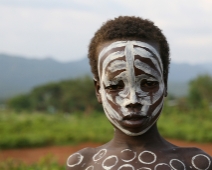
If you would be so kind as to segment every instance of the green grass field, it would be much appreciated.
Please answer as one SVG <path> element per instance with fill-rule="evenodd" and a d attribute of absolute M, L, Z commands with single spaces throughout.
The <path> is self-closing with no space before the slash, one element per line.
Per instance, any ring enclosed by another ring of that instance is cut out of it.
<path fill-rule="evenodd" d="M 0 162 L 0 169 L 3 170 L 63 170 L 65 169 L 65 165 L 59 165 L 56 160 L 52 159 L 52 157 L 48 155 L 44 157 L 41 160 L 35 164 L 29 165 L 27 165 L 22 162 L 15 160 L 13 160 L 11 159 L 4 162 Z"/>
<path fill-rule="evenodd" d="M 159 119 L 158 124 L 159 130 L 162 135 L 163 136 L 167 138 L 184 140 L 185 141 L 190 141 L 202 143 L 208 143 L 212 142 L 212 132 L 211 134 L 212 126 L 212 122 L 211 124 L 212 118 L 212 110 L 206 109 L 199 109 L 187 111 L 181 111 L 178 109 L 167 107 L 165 107 L 163 113 Z"/>
<path fill-rule="evenodd" d="M 113 132 L 113 128 L 108 121 L 103 113 L 96 113 L 89 115 L 80 113 L 68 114 L 63 114 L 59 113 L 55 114 L 35 113 L 17 113 L 6 111 L 0 113 L 0 132 L 1 136 L 0 141 L 0 149 L 29 147 L 34 147 L 52 145 L 65 145 L 72 144 L 72 145 L 84 142 L 101 142 L 103 143 L 108 141 L 112 138 Z M 189 141 L 204 142 L 212 142 L 212 133 L 209 132 L 212 130 L 212 112 L 207 110 L 186 111 L 182 112 L 173 108 L 165 108 L 158 122 L 159 130 L 164 137 Z"/>
<path fill-rule="evenodd" d="M 68 114 L 55 114 L 53 115 L 41 113 L 30 113 L 32 114 L 24 113 L 16 114 L 18 113 L 5 112 L 0 114 L 0 132 L 1 136 L 0 143 L 0 149 L 12 148 L 33 147 L 52 145 L 59 145 L 76 144 L 88 141 L 99 142 L 105 142 L 109 140 L 112 136 L 113 132 L 113 128 L 106 119 L 103 114 L 95 114 L 88 116 L 80 114 L 82 113 Z"/>
<path fill-rule="evenodd" d="M 34 147 L 52 145 L 74 145 L 85 142 L 99 142 L 104 143 L 110 140 L 113 135 L 113 128 L 108 121 L 103 113 L 95 113 L 88 115 L 82 113 L 66 114 L 59 113 L 55 114 L 39 113 L 17 113 L 10 111 L 0 111 L 0 132 L 1 136 L 0 141 L 0 149 Z M 212 142 L 212 133 L 209 132 L 212 130 L 212 113 L 210 110 L 202 109 L 190 111 L 181 111 L 175 108 L 165 107 L 161 116 L 158 122 L 159 132 L 166 138 L 179 139 L 188 141 L 205 142 Z M 21 162 L 10 160 L 0 163 L 0 170 L 45 170 L 49 169 L 54 170 L 60 170 L 65 169 L 64 166 L 59 165 L 57 162 L 48 157 L 44 157 L 40 162 L 32 165 L 26 165 Z"/>

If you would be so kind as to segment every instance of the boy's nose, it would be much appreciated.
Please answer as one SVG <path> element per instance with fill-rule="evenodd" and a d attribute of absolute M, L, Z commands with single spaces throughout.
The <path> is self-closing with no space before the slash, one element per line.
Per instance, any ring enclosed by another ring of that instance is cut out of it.
<path fill-rule="evenodd" d="M 131 103 L 127 105 L 126 104 L 126 108 L 130 111 L 134 112 L 138 112 L 141 111 L 142 105 L 139 103 L 133 103 L 135 104 Z"/>
<path fill-rule="evenodd" d="M 138 103 L 138 95 L 136 91 L 134 90 L 136 89 L 132 89 L 131 91 L 130 89 L 129 97 L 130 103 L 134 104 Z"/>

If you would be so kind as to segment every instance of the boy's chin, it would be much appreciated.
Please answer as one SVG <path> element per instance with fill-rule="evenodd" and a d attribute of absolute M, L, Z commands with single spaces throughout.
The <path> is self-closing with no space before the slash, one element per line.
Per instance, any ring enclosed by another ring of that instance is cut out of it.
<path fill-rule="evenodd" d="M 123 130 L 122 128 L 122 132 L 129 136 L 138 136 L 142 135 L 147 132 L 149 128 L 145 129 L 140 130 L 142 131 L 136 130 L 131 130 L 125 129 Z"/>
<path fill-rule="evenodd" d="M 152 125 L 147 126 L 143 127 L 141 126 L 133 125 L 133 127 L 123 127 L 119 125 L 115 125 L 115 124 L 111 122 L 114 127 L 114 128 L 123 133 L 129 136 L 138 136 L 143 134 L 147 132 L 152 126 Z"/>

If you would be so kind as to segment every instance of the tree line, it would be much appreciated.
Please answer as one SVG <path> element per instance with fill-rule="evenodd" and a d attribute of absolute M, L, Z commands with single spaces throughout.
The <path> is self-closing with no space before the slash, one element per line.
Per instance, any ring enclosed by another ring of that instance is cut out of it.
<path fill-rule="evenodd" d="M 49 83 L 45 85 L 39 86 L 33 89 L 30 93 L 16 96 L 12 98 L 7 101 L 7 105 L 8 107 L 17 111 L 27 110 L 28 111 L 46 111 L 51 113 L 58 112 L 65 112 L 70 113 L 78 111 L 83 111 L 88 113 L 94 110 L 102 111 L 101 105 L 97 102 L 94 89 L 94 85 L 93 80 L 89 76 L 68 80 L 60 81 L 62 82 Z"/>

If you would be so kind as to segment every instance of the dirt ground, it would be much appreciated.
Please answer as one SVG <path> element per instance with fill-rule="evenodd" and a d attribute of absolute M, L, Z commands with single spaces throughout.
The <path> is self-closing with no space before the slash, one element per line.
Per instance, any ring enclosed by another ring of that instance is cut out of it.
<path fill-rule="evenodd" d="M 71 154 L 83 148 L 88 147 L 96 147 L 102 144 L 97 143 L 85 143 L 75 146 L 60 146 L 44 147 L 40 148 L 22 149 L 0 150 L 0 161 L 4 161 L 4 160 L 12 158 L 13 159 L 22 161 L 27 164 L 31 164 L 36 162 L 40 160 L 43 157 L 49 154 L 53 156 L 59 163 L 65 165 L 66 160 L 70 154 Z M 187 142 L 176 140 L 167 140 L 174 144 L 178 146 L 185 147 L 196 147 L 200 148 L 212 156 L 212 143 L 210 144 L 203 144 Z"/>

